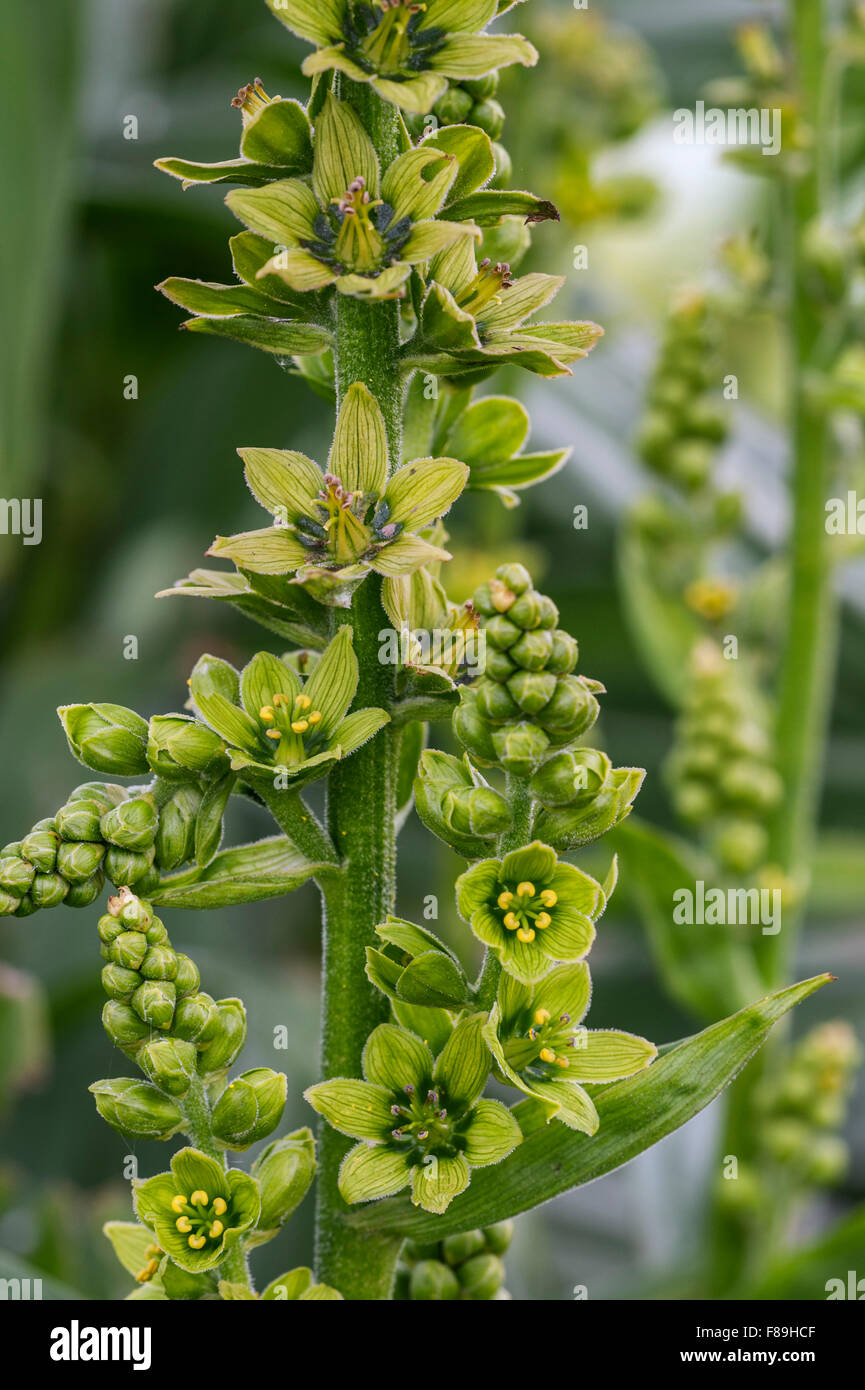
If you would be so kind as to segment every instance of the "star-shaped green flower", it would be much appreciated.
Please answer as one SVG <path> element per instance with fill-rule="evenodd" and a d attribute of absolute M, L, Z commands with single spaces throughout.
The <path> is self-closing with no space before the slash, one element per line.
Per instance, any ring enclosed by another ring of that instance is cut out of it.
<path fill-rule="evenodd" d="M 383 1023 L 370 1034 L 363 1057 L 364 1080 L 334 1079 L 311 1087 L 305 1094 L 308 1101 L 333 1127 L 361 1141 L 347 1155 L 340 1170 L 339 1190 L 349 1204 L 393 1195 L 410 1185 L 413 1204 L 439 1214 L 469 1185 L 471 1169 L 500 1162 L 523 1140 L 518 1124 L 507 1108 L 497 1101 L 481 1098 L 490 1070 L 490 1052 L 481 1034 L 487 1015 L 474 1013 L 458 1022 L 436 1061 L 425 1043 L 408 1029 Z"/>
<path fill-rule="evenodd" d="M 609 895 L 598 882 L 574 866 L 560 861 L 552 848 L 537 840 L 528 846 L 505 855 L 504 859 L 483 859 L 460 876 L 456 883 L 458 909 L 477 937 L 498 954 L 505 971 L 528 985 L 546 976 L 554 962 L 579 960 L 587 954 L 595 937 L 594 921 L 603 913 Z"/>
<path fill-rule="evenodd" d="M 312 183 L 299 179 L 278 180 L 259 188 L 233 190 L 225 201 L 246 227 L 276 243 L 279 248 L 258 273 L 260 279 L 275 275 L 295 292 L 318 291 L 334 284 L 339 292 L 374 300 L 402 297 L 413 265 L 427 261 L 457 240 L 473 241 L 480 233 L 471 221 L 449 221 L 436 218 L 459 171 L 457 158 L 430 144 L 400 154 L 382 176 L 374 145 L 352 107 L 329 94 L 315 125 Z"/>
<path fill-rule="evenodd" d="M 156 1234 L 159 1246 L 182 1269 L 196 1274 L 220 1264 L 232 1246 L 254 1227 L 260 1212 L 260 1198 L 257 1182 L 239 1169 L 224 1170 L 220 1163 L 197 1150 L 187 1146 L 171 1159 L 170 1171 L 135 1183 L 133 1193 L 136 1212 L 140 1220 Z"/>
<path fill-rule="evenodd" d="M 504 973 L 484 1034 L 503 1079 L 544 1104 L 550 1118 L 555 1117 L 571 1128 L 594 1135 L 599 1123 L 596 1107 L 580 1083 L 608 1083 L 631 1076 L 648 1066 L 658 1053 L 656 1047 L 641 1037 L 612 1030 L 588 1030 L 580 1026 L 591 999 L 591 979 L 586 962 L 557 967 L 536 986 L 529 986 Z"/>
<path fill-rule="evenodd" d="M 466 486 L 469 468 L 453 458 L 426 458 L 407 463 L 388 479 L 388 449 L 383 416 L 376 400 L 361 382 L 350 387 L 339 415 L 326 473 L 305 455 L 292 451 L 253 448 L 239 449 L 249 487 L 259 502 L 274 514 L 275 526 L 229 537 L 218 537 L 208 554 L 229 558 L 242 570 L 264 575 L 296 574 L 299 584 L 311 580 L 339 586 L 359 582 L 372 570 L 384 575 L 408 574 L 431 561 L 450 559 L 450 554 L 418 533 L 447 511 Z"/>
<path fill-rule="evenodd" d="M 511 7 L 496 0 L 358 0 L 266 0 L 270 9 L 291 31 L 317 45 L 317 51 L 304 60 L 303 69 L 306 76 L 335 69 L 357 82 L 370 83 L 382 98 L 412 112 L 426 114 L 448 87 L 448 77 L 458 81 L 481 77 L 497 69 L 517 62 L 532 67 L 539 57 L 533 46 L 521 35 L 491 35 L 481 32 L 503 10 Z"/>
<path fill-rule="evenodd" d="M 592 321 L 531 322 L 532 316 L 550 302 L 564 283 L 564 278 L 535 272 L 514 279 L 507 263 L 478 262 L 470 239 L 463 239 L 437 254 L 430 266 L 431 281 L 422 310 L 419 337 L 408 345 L 409 364 L 434 373 L 449 375 L 472 372 L 512 363 L 544 377 L 571 375 L 569 364 L 586 357 L 603 334 L 603 329 Z"/>
<path fill-rule="evenodd" d="M 203 720 L 225 739 L 232 768 L 248 779 L 260 775 L 272 780 L 277 772 L 286 775 L 294 791 L 325 774 L 331 763 L 351 754 L 390 720 L 385 710 L 370 708 L 346 713 L 354 697 L 359 676 L 350 627 L 343 626 L 329 644 L 306 682 L 285 662 L 265 651 L 255 655 L 240 675 L 228 662 L 206 655 L 200 658 L 189 680 L 192 699 Z"/>

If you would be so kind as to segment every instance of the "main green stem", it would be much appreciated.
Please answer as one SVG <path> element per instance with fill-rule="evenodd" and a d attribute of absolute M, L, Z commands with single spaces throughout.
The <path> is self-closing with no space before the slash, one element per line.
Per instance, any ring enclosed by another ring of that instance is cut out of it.
<path fill-rule="evenodd" d="M 322 1068 L 324 1078 L 361 1076 L 361 1053 L 371 1030 L 388 1017 L 388 1001 L 366 980 L 365 948 L 376 943 L 374 929 L 394 907 L 396 866 L 395 830 L 398 733 L 388 727 L 332 772 L 328 783 L 327 826 L 346 871 L 324 885 Z M 352 1142 L 327 1125 L 321 1126 L 316 1216 L 316 1264 L 318 1279 L 338 1289 L 347 1300 L 379 1300 L 390 1298 L 400 1240 L 356 1232 L 343 1221 L 348 1209 L 338 1191 L 339 1167 Z M 340 294 L 337 305 L 336 372 L 338 404 L 353 383 L 362 381 L 379 402 L 387 431 L 391 473 L 400 463 L 403 388 L 399 349 L 399 305 L 393 301 L 370 304 Z M 393 672 L 379 661 L 380 630 L 390 624 L 381 605 L 381 580 L 372 574 L 357 588 L 351 610 L 335 609 L 334 624 L 351 623 L 360 671 L 356 707 L 387 706 L 391 692 Z M 369 88 L 345 82 L 341 95 L 355 106 L 375 144 L 383 169 L 398 155 L 398 114 Z"/>

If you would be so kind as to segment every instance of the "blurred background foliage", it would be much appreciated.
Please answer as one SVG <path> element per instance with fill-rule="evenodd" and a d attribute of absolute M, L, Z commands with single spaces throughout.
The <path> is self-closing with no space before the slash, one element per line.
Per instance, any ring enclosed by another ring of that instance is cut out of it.
<path fill-rule="evenodd" d="M 152 288 L 168 274 L 226 280 L 232 219 L 218 193 L 181 189 L 151 168 L 159 154 L 218 160 L 235 148 L 238 122 L 229 97 L 256 74 L 281 95 L 302 95 L 301 47 L 251 0 L 49 0 L 1 8 L 0 63 L 7 92 L 29 87 L 0 129 L 5 196 L 0 205 L 0 278 L 7 328 L 0 341 L 0 493 L 43 498 L 43 544 L 0 535 L 0 748 L 4 749 L 0 843 L 54 810 L 85 774 L 68 756 L 54 706 L 87 698 L 128 704 L 146 715 L 183 706 L 186 675 L 203 649 L 242 664 L 256 647 L 256 632 L 225 607 L 152 600 L 153 593 L 198 564 L 213 535 L 259 524 L 234 451 L 239 444 L 289 445 L 321 458 L 332 420 L 304 385 L 262 355 L 177 332 L 176 312 Z M 528 186 L 560 203 L 562 223 L 537 228 L 527 266 L 567 275 L 565 312 L 603 322 L 607 337 L 571 380 L 501 382 L 528 401 L 537 448 L 573 445 L 569 467 L 511 511 L 475 493 L 452 520 L 451 596 L 463 599 L 501 558 L 525 559 L 581 641 L 582 670 L 607 684 L 601 741 L 616 763 L 648 767 L 639 816 L 665 828 L 673 823 L 661 768 L 673 740 L 673 715 L 642 666 L 616 581 L 616 534 L 626 510 L 649 485 L 632 443 L 670 297 L 684 280 L 712 275 L 723 239 L 771 226 L 772 192 L 706 147 L 673 145 L 671 110 L 694 104 L 706 83 L 737 70 L 732 31 L 740 20 L 778 17 L 781 6 L 737 0 L 597 0 L 577 14 L 565 0 L 532 0 L 517 13 L 543 54 L 537 73 L 507 72 L 500 88 L 516 187 Z M 65 909 L 0 928 L 1 1275 L 42 1276 L 46 1297 L 122 1297 L 129 1285 L 99 1230 L 103 1219 L 128 1217 L 127 1141 L 105 1131 L 85 1088 L 119 1066 L 101 1026 L 96 914 Z M 566 1299 L 583 1284 L 592 1298 L 687 1297 L 705 1235 L 707 1195 L 718 1174 L 716 1106 L 623 1171 L 520 1220 L 507 1283 L 515 1298 Z M 195 955 L 211 993 L 242 995 L 251 1016 L 246 1066 L 271 1064 L 289 1072 L 288 1129 L 309 1120 L 299 1093 L 317 1074 L 318 902 L 309 887 L 283 902 L 166 917 L 172 939 Z M 808 1005 L 797 1027 L 844 1016 L 863 1036 L 865 961 L 862 909 L 865 639 L 865 574 L 859 561 L 843 570 L 844 636 L 832 724 L 819 853 L 796 975 L 832 970 L 840 980 Z M 742 385 L 718 468 L 722 481 L 744 492 L 748 546 L 763 558 L 783 539 L 788 521 L 784 335 L 772 307 L 726 326 L 719 356 Z M 790 1238 L 800 1253 L 779 1254 L 754 1294 L 820 1298 L 824 1281 L 865 1254 L 865 1095 L 858 1091 L 847 1132 L 853 1158 L 844 1180 L 806 1205 Z M 700 1026 L 664 989 L 625 884 L 592 951 L 596 994 L 591 1026 L 624 1026 L 663 1043 Z M 450 884 L 462 863 L 411 818 L 401 837 L 400 910 L 418 918 L 427 894 L 438 895 L 440 929 L 460 944 Z M 309 1203 L 256 1264 L 266 1277 L 309 1258 Z M 265 827 L 253 806 L 232 807 L 228 839 L 248 840 Z M 158 1144 L 135 1148 L 143 1175 L 165 1166 Z M 274 1029 L 288 1024 L 291 1051 L 273 1053 Z M 850 165 L 864 124 L 851 118 Z M 588 529 L 573 527 L 577 506 L 588 506 Z M 767 633 L 781 620 L 768 593 Z M 588 269 L 571 268 L 580 246 L 587 247 Z"/>

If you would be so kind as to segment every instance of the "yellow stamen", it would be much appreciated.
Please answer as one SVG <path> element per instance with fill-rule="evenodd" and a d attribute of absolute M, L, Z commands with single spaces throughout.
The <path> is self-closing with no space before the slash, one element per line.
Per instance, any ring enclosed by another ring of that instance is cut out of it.
<path fill-rule="evenodd" d="M 535 922 L 536 927 L 542 930 L 548 928 L 552 921 L 551 916 L 546 912 L 542 912 L 537 915 Z"/>
<path fill-rule="evenodd" d="M 304 694 L 300 694 L 296 696 L 294 703 L 295 710 L 305 711 L 311 708 L 312 703 L 311 698 Z"/>
<path fill-rule="evenodd" d="M 279 730 L 266 730 L 266 736 L 272 739 L 277 740 L 281 739 L 281 734 Z"/>
<path fill-rule="evenodd" d="M 514 898 L 514 894 L 508 891 L 504 891 L 498 896 L 497 903 L 500 909 L 506 909 L 510 907 Z"/>
<path fill-rule="evenodd" d="M 273 722 L 275 716 L 275 712 L 273 706 L 263 706 L 259 712 L 259 718 L 265 722 Z"/>
<path fill-rule="evenodd" d="M 174 1212 L 180 1214 L 188 1202 L 188 1198 L 182 1194 L 178 1194 L 171 1200 L 171 1207 Z"/>
<path fill-rule="evenodd" d="M 556 1059 L 555 1054 L 551 1049 L 544 1047 L 539 1054 L 540 1059 L 546 1063 L 554 1063 Z"/>
<path fill-rule="evenodd" d="M 323 716 L 321 711 L 314 711 L 308 715 L 309 724 L 315 725 L 322 721 Z"/>
<path fill-rule="evenodd" d="M 557 1066 L 563 1069 L 567 1069 L 569 1066 L 569 1059 L 565 1057 L 556 1057 L 555 1062 Z"/>
<path fill-rule="evenodd" d="M 180 1216 L 175 1223 L 176 1229 L 183 1234 L 187 1234 L 192 1231 L 192 1227 L 191 1222 L 188 1216 Z"/>
<path fill-rule="evenodd" d="M 526 897 L 534 897 L 535 893 L 535 886 L 529 881 L 523 881 L 517 885 L 517 894 Z"/>
<path fill-rule="evenodd" d="M 216 1216 L 218 1217 L 224 1214 L 227 1209 L 227 1202 L 221 1197 L 215 1197 L 213 1204 L 213 1209 Z"/>
<path fill-rule="evenodd" d="M 302 734 L 308 731 L 309 723 L 306 719 L 296 720 L 291 723 L 291 728 L 294 733 L 298 734 Z"/>
<path fill-rule="evenodd" d="M 208 1194 L 204 1190 L 198 1189 L 193 1192 L 190 1197 L 190 1204 L 197 1205 L 207 1206 L 209 1202 Z"/>
<path fill-rule="evenodd" d="M 538 1008 L 534 1014 L 533 1021 L 536 1026 L 542 1026 L 548 1022 L 549 1022 L 551 1015 L 545 1008 Z"/>
<path fill-rule="evenodd" d="M 158 1268 L 158 1261 L 155 1259 L 150 1259 L 146 1265 L 135 1276 L 136 1282 L 145 1283 L 152 1279 Z"/>
<path fill-rule="evenodd" d="M 533 929 L 526 927 L 522 927 L 517 932 L 518 939 L 525 944 L 529 944 L 535 940 L 536 933 Z"/>
<path fill-rule="evenodd" d="M 206 1243 L 206 1237 L 203 1235 L 190 1235 L 188 1238 L 188 1243 L 190 1247 L 196 1250 L 202 1249 Z"/>
<path fill-rule="evenodd" d="M 520 926 L 520 919 L 512 912 L 508 912 L 503 919 L 505 927 L 511 931 L 517 931 Z"/>
<path fill-rule="evenodd" d="M 280 705 L 289 703 L 288 697 L 282 693 L 275 693 L 273 697 L 273 706 L 277 709 Z"/>
<path fill-rule="evenodd" d="M 550 889 L 543 889 L 540 894 L 540 899 L 544 907 L 549 908 L 555 906 L 558 901 L 557 893 Z"/>
<path fill-rule="evenodd" d="M 218 1238 L 224 1232 L 224 1224 L 218 1220 L 212 1223 L 209 1234 L 211 1238 Z"/>

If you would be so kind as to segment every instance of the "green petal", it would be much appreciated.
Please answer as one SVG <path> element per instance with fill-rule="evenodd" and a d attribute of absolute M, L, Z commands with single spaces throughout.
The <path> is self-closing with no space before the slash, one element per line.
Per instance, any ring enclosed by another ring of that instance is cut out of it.
<path fill-rule="evenodd" d="M 381 548 L 371 562 L 371 566 L 377 573 L 388 576 L 397 576 L 410 574 L 426 564 L 451 559 L 450 553 L 436 546 L 419 536 L 411 534 L 402 534 L 394 541 Z"/>
<path fill-rule="evenodd" d="M 380 1024 L 369 1036 L 363 1054 L 363 1074 L 372 1082 L 392 1093 L 400 1092 L 410 1085 L 418 1091 L 428 1088 L 433 1072 L 433 1060 L 430 1052 L 422 1040 L 406 1029 L 390 1024 Z"/>
<path fill-rule="evenodd" d="M 448 350 L 461 350 L 481 349 L 481 344 L 474 318 L 471 314 L 460 308 L 450 291 L 443 286 L 433 282 L 425 299 L 422 312 L 423 341 L 427 346 Z"/>
<path fill-rule="evenodd" d="M 340 1078 L 323 1082 L 308 1088 L 304 1094 L 307 1101 L 332 1127 L 353 1138 L 365 1140 L 386 1140 L 397 1123 L 389 1110 L 393 1100 L 389 1090 L 362 1080 Z"/>
<path fill-rule="evenodd" d="M 224 285 L 217 283 L 171 276 L 156 287 L 166 298 L 193 313 L 220 317 L 236 314 L 244 310 L 254 313 L 267 315 L 278 312 L 278 308 L 259 290 L 245 285 Z"/>
<path fill-rule="evenodd" d="M 287 249 L 278 252 L 268 260 L 259 272 L 259 279 L 269 280 L 275 277 L 280 278 L 289 287 L 299 293 L 306 293 L 322 289 L 334 283 L 337 279 L 336 272 L 320 261 L 309 251 L 301 249 Z"/>
<path fill-rule="evenodd" d="M 248 285 L 274 299 L 300 309 L 304 304 L 303 292 L 293 293 L 280 276 L 260 273 L 274 255 L 274 243 L 269 239 L 245 229 L 229 239 L 234 270 L 238 277 Z"/>
<path fill-rule="evenodd" d="M 485 859 L 474 865 L 459 876 L 456 882 L 456 891 L 458 911 L 465 921 L 469 921 L 475 912 L 484 907 L 495 896 L 500 880 L 501 862 L 496 859 Z"/>
<path fill-rule="evenodd" d="M 225 537 L 218 537 L 206 553 L 213 556 L 230 559 L 240 568 L 261 574 L 280 575 L 294 572 L 308 559 L 309 551 L 285 527 L 272 527 Z"/>
<path fill-rule="evenodd" d="M 441 284 L 457 297 L 472 286 L 478 274 L 474 243 L 470 237 L 464 237 L 459 239 L 435 257 L 430 268 L 431 279 Z"/>
<path fill-rule="evenodd" d="M 552 300 L 565 283 L 565 277 L 533 273 L 518 278 L 500 298 L 498 302 L 483 311 L 484 326 L 491 329 L 512 329 Z"/>
<path fill-rule="evenodd" d="M 458 164 L 458 174 L 451 187 L 448 202 L 453 203 L 473 193 L 488 183 L 495 171 L 496 163 L 491 141 L 488 135 L 475 126 L 466 125 L 440 127 L 422 142 L 421 148 L 431 147 L 454 156 Z"/>
<path fill-rule="evenodd" d="M 520 402 L 507 397 L 491 396 L 474 402 L 459 416 L 449 434 L 447 446 L 452 453 L 474 469 L 511 459 L 520 449 L 528 436 L 529 428 L 528 412 Z"/>
<path fill-rule="evenodd" d="M 198 1189 L 206 1191 L 211 1200 L 217 1195 L 227 1199 L 232 1195 L 225 1170 L 218 1161 L 191 1147 L 185 1147 L 177 1152 L 171 1160 L 170 1165 L 176 1184 L 176 1191 L 187 1195 Z"/>
<path fill-rule="evenodd" d="M 554 1019 L 565 1013 L 570 1016 L 571 1024 L 578 1025 L 588 1010 L 591 997 L 591 982 L 589 968 L 585 961 L 555 968 L 536 988 L 531 1005 L 535 1009 L 546 1009 Z"/>
<path fill-rule="evenodd" d="M 586 355 L 604 335 L 603 327 L 591 321 L 561 321 L 536 324 L 525 324 L 521 326 L 521 336 L 531 343 L 535 340 L 541 340 L 554 346 L 559 354 L 567 352 L 569 361 Z"/>
<path fill-rule="evenodd" d="M 520 63 L 526 66 L 534 66 L 538 60 L 537 50 L 522 35 L 466 35 L 448 41 L 430 60 L 430 68 L 458 80 L 480 78 L 495 69 L 515 63 Z"/>
<path fill-rule="evenodd" d="M 246 125 L 241 139 L 240 150 L 244 157 L 265 165 L 286 165 L 304 172 L 312 168 L 312 147 L 310 124 L 305 110 L 297 101 L 278 98 L 274 100 L 258 111 Z"/>
<path fill-rule="evenodd" d="M 312 1286 L 313 1280 L 312 1270 L 305 1267 L 299 1267 L 284 1274 L 271 1281 L 259 1296 L 262 1301 L 295 1301 L 300 1299 L 301 1295 Z"/>
<path fill-rule="evenodd" d="M 204 653 L 198 660 L 191 674 L 189 684 L 193 698 L 197 701 L 200 695 L 220 694 L 230 702 L 238 704 L 240 696 L 240 675 L 230 663 L 219 658 Z"/>
<path fill-rule="evenodd" d="M 568 1054 L 571 1062 L 570 1072 L 582 1082 L 595 1083 L 605 1083 L 631 1076 L 648 1066 L 657 1055 L 657 1048 L 645 1039 L 639 1036 L 613 1030 L 591 1030 L 578 1034 L 575 1049 Z"/>
<path fill-rule="evenodd" d="M 320 210 L 312 189 L 299 179 L 275 181 L 259 189 L 237 189 L 228 194 L 225 201 L 234 214 L 253 231 L 268 237 L 274 242 L 295 245 L 313 236 L 313 224 Z"/>
<path fill-rule="evenodd" d="M 552 959 L 564 961 L 577 961 L 587 954 L 595 938 L 595 929 L 590 919 L 564 905 L 560 905 L 552 912 L 553 920 L 549 927 L 538 933 L 538 940 L 543 951 Z"/>
<path fill-rule="evenodd" d="M 577 1085 L 561 1080 L 547 1082 L 543 1081 L 533 1082 L 530 1092 L 556 1108 L 555 1117 L 572 1129 L 591 1135 L 596 1134 L 599 1124 L 599 1118 L 593 1102 L 585 1091 Z"/>
<path fill-rule="evenodd" d="M 315 126 L 313 186 L 321 204 L 326 208 L 335 200 L 342 198 L 351 183 L 358 177 L 363 177 L 371 197 L 378 196 L 380 178 L 379 165 L 374 146 L 360 118 L 351 106 L 328 94 Z"/>
<path fill-rule="evenodd" d="M 328 462 L 328 471 L 338 477 L 350 493 L 360 492 L 366 496 L 380 497 L 385 487 L 388 469 L 388 446 L 383 416 L 377 400 L 362 382 L 356 382 L 349 388 L 338 416 L 333 443 Z"/>
<path fill-rule="evenodd" d="M 329 330 L 296 320 L 263 317 L 258 315 L 235 314 L 221 318 L 203 317 L 185 321 L 181 326 L 185 330 L 236 341 L 282 357 L 303 356 L 316 356 L 327 350 L 333 342 Z"/>
<path fill-rule="evenodd" d="M 478 939 L 500 953 L 504 947 L 506 931 L 500 919 L 489 906 L 483 905 L 473 912 L 470 919 L 471 930 Z"/>
<path fill-rule="evenodd" d="M 465 1110 L 472 1106 L 482 1093 L 488 1079 L 491 1065 L 490 1052 L 483 1035 L 483 1029 L 487 1019 L 485 1014 L 477 1013 L 463 1018 L 454 1029 L 435 1065 L 434 1080 L 441 1087 L 448 1110 Z"/>
<path fill-rule="evenodd" d="M 460 1153 L 454 1157 L 431 1156 L 424 1166 L 419 1165 L 413 1168 L 411 1173 L 412 1187 L 411 1199 L 413 1204 L 435 1214 L 443 1213 L 454 1198 L 468 1187 L 470 1179 L 470 1167 L 464 1155 Z"/>
<path fill-rule="evenodd" d="M 545 886 L 551 881 L 556 869 L 558 861 L 555 851 L 550 847 L 535 839 L 531 844 L 506 855 L 501 864 L 501 879 L 506 883 L 526 881 L 534 882 L 538 888 Z"/>
<path fill-rule="evenodd" d="M 512 1030 L 514 1025 L 529 1009 L 535 1001 L 535 996 L 531 988 L 507 974 L 503 974 L 498 989 L 498 1002 L 501 1015 L 501 1034 L 506 1037 Z"/>
<path fill-rule="evenodd" d="M 347 716 L 338 726 L 333 736 L 341 751 L 343 756 L 349 756 L 376 734 L 385 725 L 390 722 L 390 715 L 385 711 L 373 707 L 356 711 Z"/>
<path fill-rule="evenodd" d="M 300 1301 L 344 1301 L 343 1295 L 333 1288 L 327 1285 L 318 1283 L 313 1285 L 300 1295 Z"/>
<path fill-rule="evenodd" d="M 184 190 L 199 184 L 232 183 L 242 185 L 258 186 L 273 179 L 282 177 L 286 171 L 278 166 L 265 165 L 243 158 L 214 162 L 191 161 L 176 157 L 163 157 L 154 161 L 155 167 L 182 182 Z"/>
<path fill-rule="evenodd" d="M 310 77 L 333 70 L 343 72 L 355 82 L 366 83 L 371 80 L 369 74 L 347 55 L 342 44 L 320 49 L 306 57 L 301 66 L 301 70 L 304 75 Z"/>
<path fill-rule="evenodd" d="M 440 28 L 448 32 L 459 32 L 476 33 L 486 27 L 497 14 L 497 0 L 428 0 L 425 11 L 418 27 L 420 31 L 430 28 Z"/>
<path fill-rule="evenodd" d="M 266 0 L 268 7 L 280 22 L 302 38 L 320 45 L 329 43 L 340 37 L 346 12 L 346 0 Z"/>
<path fill-rule="evenodd" d="M 389 522 L 398 523 L 407 528 L 416 531 L 445 514 L 464 489 L 469 475 L 466 465 L 453 458 L 425 458 L 406 464 L 395 473 L 386 487 L 385 497 L 390 509 Z"/>
<path fill-rule="evenodd" d="M 458 172 L 457 160 L 428 145 L 423 145 L 399 156 L 384 174 L 381 193 L 383 199 L 394 208 L 394 221 L 408 217 L 414 222 L 432 217 L 439 209 Z M 432 176 L 424 177 L 424 171 Z"/>
<path fill-rule="evenodd" d="M 517 937 L 516 933 L 501 929 L 499 954 L 505 971 L 513 975 L 523 983 L 532 984 L 540 980 L 549 972 L 551 961 L 540 944 L 543 933 L 539 933 L 534 943 L 522 943 Z"/>
<path fill-rule="evenodd" d="M 392 1009 L 397 1022 L 420 1037 L 433 1053 L 441 1051 L 450 1035 L 453 1025 L 453 1015 L 444 1008 L 414 1005 L 406 1001 L 392 1000 Z"/>
<path fill-rule="evenodd" d="M 416 115 L 426 115 L 447 89 L 446 79 L 432 72 L 425 72 L 404 81 L 397 81 L 376 75 L 371 79 L 374 89 L 382 99 Z"/>
<path fill-rule="evenodd" d="M 133 1183 L 133 1202 L 136 1214 L 145 1225 L 153 1229 L 155 1220 L 163 1215 L 174 1216 L 170 1205 L 178 1190 L 173 1173 L 165 1172 L 145 1180 L 139 1180 Z"/>
<path fill-rule="evenodd" d="M 277 517 L 283 524 L 296 522 L 298 518 L 312 516 L 316 499 L 323 486 L 323 474 L 316 463 L 301 453 L 274 449 L 242 448 L 237 451 L 244 464 L 247 484 L 258 502 Z"/>
<path fill-rule="evenodd" d="M 401 259 L 408 264 L 416 264 L 430 259 L 461 238 L 468 241 L 479 236 L 477 229 L 470 223 L 458 223 L 439 220 L 428 220 L 416 223 L 400 253 Z"/>
<path fill-rule="evenodd" d="M 226 1234 L 226 1241 L 230 1243 L 240 1234 L 254 1225 L 260 1215 L 261 1205 L 260 1191 L 257 1180 L 239 1169 L 231 1168 L 226 1175 L 230 1196 L 232 1215 L 231 1225 Z"/>
<path fill-rule="evenodd" d="M 345 1201 L 350 1204 L 362 1201 L 373 1200 L 395 1194 L 409 1184 L 411 1171 L 407 1156 L 389 1147 L 367 1145 L 362 1143 L 355 1146 L 346 1156 L 340 1168 L 339 1191 Z"/>
<path fill-rule="evenodd" d="M 411 274 L 411 267 L 407 262 L 401 261 L 386 268 L 380 274 L 368 276 L 355 273 L 339 276 L 336 281 L 336 288 L 341 293 L 373 302 L 405 298 L 405 284 Z"/>
<path fill-rule="evenodd" d="M 519 1125 L 509 1109 L 498 1101 L 483 1098 L 475 1106 L 462 1133 L 465 1143 L 464 1153 L 471 1167 L 487 1166 L 501 1161 L 522 1142 L 522 1134 Z"/>
<path fill-rule="evenodd" d="M 603 902 L 603 892 L 596 880 L 573 865 L 559 862 L 548 885 L 558 894 L 561 903 L 565 904 L 588 917 L 594 918 Z"/>
<path fill-rule="evenodd" d="M 287 695 L 292 701 L 300 690 L 300 678 L 286 664 L 270 653 L 260 652 L 250 660 L 241 675 L 242 702 L 247 713 L 257 722 L 261 708 L 271 705 L 275 694 L 280 693 Z"/>
<path fill-rule="evenodd" d="M 351 628 L 346 625 L 341 628 L 325 649 L 317 665 L 304 686 L 304 693 L 312 702 L 311 708 L 321 712 L 320 731 L 329 737 L 333 735 L 355 695 L 359 677 L 358 663 L 353 649 Z"/>

